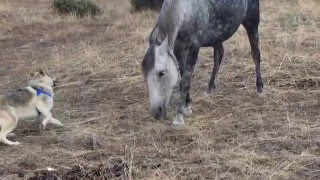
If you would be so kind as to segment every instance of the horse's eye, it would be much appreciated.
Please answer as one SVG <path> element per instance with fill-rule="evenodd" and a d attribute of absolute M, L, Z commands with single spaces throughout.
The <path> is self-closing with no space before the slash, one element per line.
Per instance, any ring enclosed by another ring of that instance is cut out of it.
<path fill-rule="evenodd" d="M 160 78 L 164 76 L 165 75 L 165 71 L 161 71 L 160 70 L 159 75 Z"/>

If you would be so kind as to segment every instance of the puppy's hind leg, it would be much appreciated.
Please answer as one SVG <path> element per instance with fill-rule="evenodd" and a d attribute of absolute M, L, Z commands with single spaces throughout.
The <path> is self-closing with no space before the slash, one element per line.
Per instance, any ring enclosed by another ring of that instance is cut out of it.
<path fill-rule="evenodd" d="M 17 135 L 14 133 L 10 133 L 6 136 L 9 137 L 15 137 Z"/>
<path fill-rule="evenodd" d="M 6 144 L 9 145 L 18 145 L 21 143 L 17 142 L 13 142 L 7 139 L 7 135 L 15 129 L 17 125 L 17 120 L 15 119 L 14 121 L 12 118 L 12 120 L 8 122 L 9 123 L 3 125 L 1 128 L 0 137 L 0 141 L 1 141 Z M 2 121 L 1 118 L 0 121 Z"/>

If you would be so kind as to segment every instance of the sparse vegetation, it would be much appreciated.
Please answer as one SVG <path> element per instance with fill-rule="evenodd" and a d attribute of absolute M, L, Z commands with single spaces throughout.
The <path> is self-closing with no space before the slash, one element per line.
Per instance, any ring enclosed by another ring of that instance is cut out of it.
<path fill-rule="evenodd" d="M 93 18 L 101 13 L 101 9 L 95 4 L 90 0 L 54 0 L 53 5 L 54 10 L 58 12 L 60 14 L 65 15 L 70 14 L 75 15 L 78 17 L 83 17 L 86 15 L 91 15 Z"/>
<path fill-rule="evenodd" d="M 146 9 L 156 10 L 160 10 L 162 6 L 162 4 L 164 0 L 130 0 L 131 5 L 133 9 L 133 10 L 137 11 L 148 10 Z"/>
<path fill-rule="evenodd" d="M 1 1 L 0 2 L 0 12 L 6 11 L 10 10 L 10 4 L 8 0 L 3 0 Z"/>

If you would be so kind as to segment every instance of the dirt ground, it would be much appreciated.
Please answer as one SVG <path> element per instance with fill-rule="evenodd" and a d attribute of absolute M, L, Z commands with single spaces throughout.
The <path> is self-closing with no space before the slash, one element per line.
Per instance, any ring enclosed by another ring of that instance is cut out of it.
<path fill-rule="evenodd" d="M 203 94 L 206 90 L 213 64 L 213 48 L 204 48 L 201 52 L 193 79 L 191 93 L 194 101 L 193 108 L 193 115 L 186 119 L 186 126 L 178 128 L 170 126 L 174 115 L 179 94 L 175 91 L 167 121 L 156 121 L 150 115 L 148 109 L 148 92 L 141 73 L 140 64 L 146 50 L 146 41 L 156 19 L 156 12 L 131 13 L 128 0 L 96 0 L 97 4 L 103 7 L 104 13 L 95 19 L 88 18 L 60 17 L 52 12 L 52 0 L 1 0 L 0 7 L 0 93 L 9 92 L 26 84 L 30 72 L 42 67 L 58 78 L 59 82 L 55 92 L 54 116 L 65 124 L 65 128 L 57 128 L 53 126 L 40 134 L 37 121 L 20 121 L 16 131 L 17 136 L 10 139 L 21 142 L 21 146 L 10 146 L 0 145 L 0 179 L 6 180 L 19 179 L 39 179 L 46 174 L 52 178 L 73 179 L 251 179 L 320 179 L 320 10 L 320 2 L 316 0 L 277 0 L 261 1 L 261 9 L 260 44 L 263 58 L 262 69 L 266 92 L 265 97 L 259 97 L 256 92 L 254 66 L 250 53 L 249 43 L 242 26 L 232 38 L 225 43 L 225 55 L 219 77 L 219 90 L 210 98 L 206 98 Z M 48 167 L 56 169 L 52 174 L 44 171 Z"/>

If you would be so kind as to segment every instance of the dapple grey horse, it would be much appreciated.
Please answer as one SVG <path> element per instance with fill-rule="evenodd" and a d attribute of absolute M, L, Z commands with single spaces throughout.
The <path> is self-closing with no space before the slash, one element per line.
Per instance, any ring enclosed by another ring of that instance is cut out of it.
<path fill-rule="evenodd" d="M 149 93 L 151 114 L 157 119 L 166 117 L 166 110 L 174 87 L 178 79 L 178 71 L 174 62 L 178 62 L 181 78 L 180 87 L 181 98 L 173 124 L 183 124 L 184 120 L 183 115 L 192 113 L 191 108 L 191 99 L 189 93 L 191 77 L 196 63 L 199 51 L 201 47 L 214 47 L 214 65 L 211 78 L 208 87 L 208 94 L 216 88 L 216 80 L 221 62 L 224 54 L 223 42 L 232 36 L 242 24 L 246 30 L 250 41 L 252 56 L 255 64 L 256 74 L 256 85 L 258 93 L 263 93 L 263 84 L 260 71 L 260 57 L 258 27 L 260 19 L 259 0 L 165 0 L 159 15 L 156 25 L 151 34 L 149 40 L 149 47 L 142 63 L 142 69 L 148 85 Z"/>

